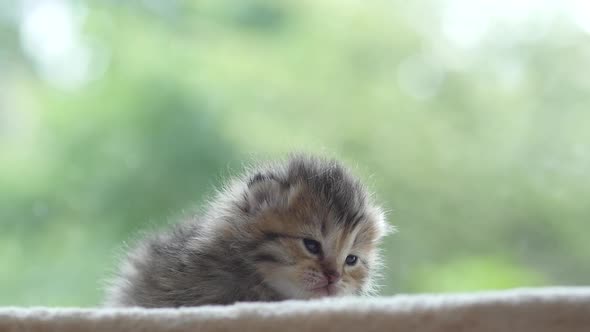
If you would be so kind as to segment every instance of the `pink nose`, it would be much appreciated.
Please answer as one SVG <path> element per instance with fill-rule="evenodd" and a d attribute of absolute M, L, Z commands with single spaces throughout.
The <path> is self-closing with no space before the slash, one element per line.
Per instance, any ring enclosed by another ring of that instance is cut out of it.
<path fill-rule="evenodd" d="M 325 269 L 324 274 L 327 279 L 329 283 L 335 283 L 341 278 L 341 274 L 337 271 L 333 270 L 326 270 Z"/>

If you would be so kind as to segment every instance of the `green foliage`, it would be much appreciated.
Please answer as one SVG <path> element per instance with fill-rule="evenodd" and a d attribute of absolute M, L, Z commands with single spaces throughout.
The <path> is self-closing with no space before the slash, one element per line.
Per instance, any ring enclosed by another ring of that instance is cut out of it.
<path fill-rule="evenodd" d="M 439 292 L 448 292 L 473 291 L 495 289 L 506 289 L 525 285 L 529 287 L 539 286 L 547 283 L 536 272 L 527 270 L 523 267 L 495 257 L 469 257 L 465 258 L 457 258 L 452 261 L 440 265 L 424 266 L 416 270 L 412 278 L 410 288 L 416 291 Z"/>
<path fill-rule="evenodd" d="M 223 179 L 240 168 L 243 161 L 278 156 L 296 149 L 335 155 L 358 168 L 358 172 L 376 190 L 379 201 L 390 211 L 389 219 L 400 231 L 385 242 L 387 269 L 383 293 L 470 290 L 562 284 L 585 284 L 590 280 L 590 245 L 587 240 L 590 193 L 588 182 L 590 166 L 590 83 L 583 69 L 590 65 L 588 37 L 561 14 L 541 13 L 519 23 L 493 16 L 489 31 L 474 44 L 455 43 L 449 32 L 448 6 L 432 1 L 297 1 L 233 0 L 153 1 L 62 1 L 73 14 L 73 42 L 87 48 L 89 65 L 81 79 L 66 81 L 85 54 L 59 48 L 59 24 L 44 23 L 36 33 L 55 33 L 46 46 L 59 55 L 74 52 L 73 58 L 41 58 L 27 44 L 26 15 L 21 17 L 17 8 L 35 11 L 17 1 L 13 6 L 0 5 L 0 305 L 95 305 L 100 302 L 102 283 L 114 267 L 121 245 L 140 231 L 172 221 L 183 211 L 197 208 Z"/>

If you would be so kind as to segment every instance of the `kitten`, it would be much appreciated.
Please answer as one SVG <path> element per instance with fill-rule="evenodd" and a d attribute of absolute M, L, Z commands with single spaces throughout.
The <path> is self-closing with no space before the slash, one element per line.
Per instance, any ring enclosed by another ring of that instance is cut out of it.
<path fill-rule="evenodd" d="M 301 155 L 296 155 L 283 162 L 257 167 L 244 177 L 234 181 L 208 204 L 205 214 L 175 226 L 171 230 L 151 235 L 131 251 L 123 263 L 119 274 L 107 292 L 107 304 L 115 306 L 171 307 L 211 304 L 228 304 L 240 301 L 275 301 L 287 299 L 306 299 L 329 296 L 370 294 L 374 289 L 374 281 L 379 263 L 378 243 L 389 229 L 380 208 L 375 205 L 362 183 L 337 161 Z"/>

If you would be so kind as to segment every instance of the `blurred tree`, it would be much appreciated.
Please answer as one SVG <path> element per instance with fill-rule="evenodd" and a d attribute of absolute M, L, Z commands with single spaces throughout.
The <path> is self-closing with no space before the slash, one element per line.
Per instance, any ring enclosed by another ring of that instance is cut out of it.
<path fill-rule="evenodd" d="M 0 305 L 95 305 L 101 300 L 101 283 L 115 264 L 118 248 L 140 230 L 153 228 L 197 207 L 223 178 L 252 156 L 272 157 L 295 149 L 334 154 L 351 163 L 374 188 L 400 231 L 386 242 L 386 274 L 383 293 L 469 290 L 557 284 L 585 284 L 590 280 L 590 245 L 586 239 L 590 194 L 586 181 L 590 167 L 590 81 L 583 69 L 590 65 L 590 46 L 581 11 L 568 4 L 529 3 L 521 8 L 508 1 L 487 2 L 319 1 L 226 0 L 178 1 L 52 1 L 0 1 Z"/>

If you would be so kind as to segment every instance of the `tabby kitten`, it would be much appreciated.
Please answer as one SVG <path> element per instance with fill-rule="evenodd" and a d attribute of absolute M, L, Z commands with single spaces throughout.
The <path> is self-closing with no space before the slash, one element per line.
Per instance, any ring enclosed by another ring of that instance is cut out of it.
<path fill-rule="evenodd" d="M 143 240 L 131 251 L 123 262 L 119 274 L 107 291 L 107 304 L 114 306 L 170 307 L 233 303 L 239 301 L 275 301 L 287 299 L 306 299 L 329 296 L 370 294 L 374 289 L 374 281 L 379 265 L 378 242 L 389 231 L 381 209 L 374 204 L 362 183 L 337 161 L 297 154 L 282 162 L 259 166 L 218 193 L 215 199 L 207 205 L 203 215 L 178 224 L 170 230 L 154 234 Z"/>

